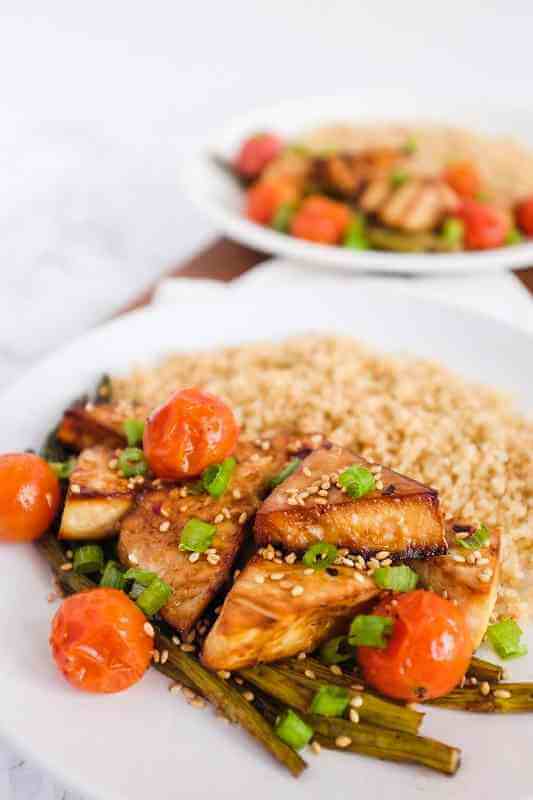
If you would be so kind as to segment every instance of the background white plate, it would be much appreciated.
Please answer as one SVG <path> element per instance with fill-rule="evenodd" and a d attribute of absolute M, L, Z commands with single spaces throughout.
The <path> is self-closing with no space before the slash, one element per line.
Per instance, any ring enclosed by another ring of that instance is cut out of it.
<path fill-rule="evenodd" d="M 45 601 L 51 585 L 48 567 L 29 546 L 0 547 L 0 726 L 13 743 L 57 774 L 61 780 L 101 800 L 169 800 L 178 796 L 197 799 L 232 798 L 252 792 L 256 800 L 341 796 L 364 787 L 365 798 L 372 800 L 388 795 L 405 800 L 424 794 L 435 800 L 446 798 L 498 800 L 531 796 L 531 716 L 489 718 L 430 709 L 423 732 L 464 748 L 463 768 L 453 780 L 418 768 L 334 753 L 308 756 L 310 768 L 298 782 L 286 775 L 243 731 L 223 726 L 210 711 L 198 712 L 166 691 L 168 681 L 151 671 L 136 688 L 116 696 L 91 696 L 73 691 L 57 672 L 50 658 L 47 641 L 50 619 L 56 608 Z M 302 291 L 268 290 L 210 305 L 189 304 L 178 311 L 141 311 L 104 325 L 45 360 L 0 399 L 0 452 L 38 445 L 69 400 L 94 384 L 103 370 L 124 371 L 134 362 L 156 359 L 172 350 L 210 347 L 248 340 L 274 338 L 311 330 L 351 333 L 380 348 L 439 358 L 465 376 L 493 384 L 516 393 L 524 410 L 533 408 L 533 388 L 530 382 L 532 337 L 484 317 L 400 295 L 382 288 L 341 294 L 324 290 L 317 297 Z M 526 658 L 512 665 L 513 678 L 533 678 L 533 660 Z"/>
<path fill-rule="evenodd" d="M 490 251 L 446 254 L 402 254 L 373 251 L 355 252 L 344 248 L 309 243 L 256 224 L 246 219 L 243 213 L 244 194 L 235 181 L 213 162 L 212 157 L 215 153 L 229 159 L 233 157 L 239 145 L 246 136 L 261 130 L 272 130 L 287 138 L 294 138 L 315 127 L 335 121 L 360 122 L 381 121 L 426 121 L 458 126 L 489 134 L 512 136 L 533 147 L 533 115 L 522 107 L 492 106 L 483 99 L 475 98 L 470 103 L 436 91 L 431 94 L 422 94 L 404 90 L 359 90 L 357 95 L 315 98 L 283 103 L 242 116 L 210 135 L 181 166 L 180 183 L 197 206 L 230 237 L 259 250 L 327 266 L 359 271 L 421 272 L 492 271 L 533 265 L 533 246 L 531 242 Z"/>

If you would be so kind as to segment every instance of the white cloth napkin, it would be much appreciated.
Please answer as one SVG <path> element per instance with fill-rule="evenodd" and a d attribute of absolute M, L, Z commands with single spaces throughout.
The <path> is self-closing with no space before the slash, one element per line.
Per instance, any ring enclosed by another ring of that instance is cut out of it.
<path fill-rule="evenodd" d="M 228 292 L 237 293 L 245 298 L 246 294 L 259 288 L 308 287 L 319 290 L 321 286 L 337 286 L 339 290 L 356 292 L 363 286 L 393 286 L 400 292 L 436 299 L 442 302 L 460 306 L 490 315 L 533 332 L 533 303 L 530 294 L 517 277 L 510 272 L 500 273 L 496 275 L 469 275 L 465 277 L 440 277 L 369 276 L 337 271 L 327 271 L 305 265 L 274 258 L 264 262 L 229 284 L 203 279 L 172 278 L 164 280 L 158 285 L 152 304 L 178 304 L 184 302 L 218 300 Z"/>

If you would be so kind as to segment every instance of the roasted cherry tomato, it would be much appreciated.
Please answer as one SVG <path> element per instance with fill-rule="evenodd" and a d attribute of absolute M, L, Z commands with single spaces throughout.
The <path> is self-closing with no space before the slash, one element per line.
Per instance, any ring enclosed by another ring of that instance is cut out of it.
<path fill-rule="evenodd" d="M 34 454 L 22 453 L 0 455 L 0 541 L 31 541 L 42 535 L 52 523 L 60 504 L 60 490 L 58 480 L 47 462 Z"/>
<path fill-rule="evenodd" d="M 274 134 L 268 133 L 261 133 L 253 136 L 244 141 L 235 160 L 235 168 L 239 174 L 246 178 L 253 179 L 258 177 L 266 166 L 270 162 L 278 155 L 282 148 L 283 144 L 280 138 Z"/>
<path fill-rule="evenodd" d="M 54 659 L 59 669 L 72 686 L 85 691 L 97 693 L 115 693 L 130 687 L 140 679 L 150 664 L 153 647 L 153 638 L 145 632 L 146 618 L 142 612 L 124 592 L 109 588 L 99 588 L 66 598 L 53 618 L 50 642 Z"/>
<path fill-rule="evenodd" d="M 465 199 L 462 203 L 456 214 L 463 222 L 465 227 L 464 238 L 466 248 L 472 250 L 480 250 L 496 248 L 504 244 L 511 228 L 511 222 L 510 217 L 504 210 L 472 200 Z"/>
<path fill-rule="evenodd" d="M 246 216 L 255 222 L 267 225 L 272 221 L 278 209 L 286 203 L 295 203 L 299 197 L 299 192 L 293 181 L 288 178 L 280 177 L 261 180 L 252 186 L 247 192 L 246 209 Z"/>
<path fill-rule="evenodd" d="M 320 195 L 313 195 L 305 199 L 297 213 L 293 217 L 290 228 L 291 233 L 296 237 L 323 244 L 335 244 L 340 241 L 350 221 L 350 212 L 346 205 Z"/>
<path fill-rule="evenodd" d="M 460 197 L 473 199 L 478 196 L 482 188 L 482 183 L 481 178 L 477 169 L 473 163 L 469 161 L 460 161 L 449 164 L 445 170 L 443 175 L 444 179 L 448 184 Z"/>
<path fill-rule="evenodd" d="M 533 194 L 520 202 L 516 208 L 516 221 L 520 229 L 528 236 L 533 236 Z"/>
<path fill-rule="evenodd" d="M 389 617 L 394 620 L 394 627 L 386 648 L 358 647 L 357 656 L 365 680 L 385 696 L 408 701 L 415 701 L 438 697 L 446 694 L 458 684 L 466 671 L 473 652 L 471 637 L 464 617 L 460 610 L 449 601 L 430 591 L 416 590 L 383 601 L 372 611 L 375 615 Z"/>
<path fill-rule="evenodd" d="M 160 478 L 177 479 L 192 477 L 198 475 L 209 465 L 221 462 L 232 453 L 236 446 L 239 429 L 232 411 L 220 398 L 192 387 L 178 392 L 151 414 L 146 424 L 143 437 L 144 451 L 153 472 Z"/>

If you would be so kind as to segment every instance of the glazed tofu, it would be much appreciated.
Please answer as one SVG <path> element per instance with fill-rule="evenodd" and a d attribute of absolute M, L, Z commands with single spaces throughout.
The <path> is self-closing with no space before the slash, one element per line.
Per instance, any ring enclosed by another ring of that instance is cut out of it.
<path fill-rule="evenodd" d="M 148 489 L 140 495 L 136 508 L 122 521 L 119 542 L 119 558 L 127 566 L 137 566 L 155 572 L 173 588 L 172 597 L 161 612 L 165 620 L 183 634 L 188 633 L 225 582 L 229 579 L 232 565 L 245 538 L 247 522 L 260 504 L 261 498 L 270 479 L 279 472 L 286 463 L 292 448 L 290 439 L 283 436 L 269 441 L 265 450 L 265 442 L 239 444 L 235 454 L 237 465 L 228 491 L 218 500 L 207 494 L 196 495 L 187 493 L 186 486 L 155 481 L 157 487 Z M 201 554 L 196 561 L 196 555 L 179 550 L 182 529 L 190 518 L 197 518 L 215 525 L 216 531 L 210 552 Z"/>
<path fill-rule="evenodd" d="M 446 597 L 453 602 L 464 612 L 471 633 L 474 650 L 480 645 L 486 631 L 496 602 L 499 582 L 501 551 L 501 538 L 498 531 L 492 533 L 488 546 L 476 551 L 467 550 L 458 543 L 457 534 L 473 533 L 476 528 L 451 522 L 448 528 L 449 551 L 447 555 L 424 561 L 413 561 L 410 565 L 418 574 L 424 587 Z"/>
<path fill-rule="evenodd" d="M 342 566 L 315 571 L 307 568 L 301 563 L 279 565 L 256 554 L 237 579 L 227 596 L 219 616 L 204 643 L 202 661 L 206 667 L 215 670 L 235 670 L 263 662 L 269 662 L 292 656 L 300 652 L 310 652 L 345 625 L 363 607 L 380 592 L 373 580 L 354 569 Z"/>
<path fill-rule="evenodd" d="M 367 557 L 386 550 L 394 560 L 417 557 L 425 558 L 447 552 L 447 545 L 436 491 L 407 477 L 370 463 L 339 446 L 327 445 L 316 450 L 303 460 L 298 470 L 272 492 L 257 513 L 255 523 L 255 538 L 259 545 L 273 544 L 289 551 L 302 552 L 316 542 L 325 541 Z M 352 498 L 336 484 L 337 476 L 352 464 L 374 470 L 382 487 L 360 498 Z"/>
<path fill-rule="evenodd" d="M 57 438 L 65 445 L 73 450 L 80 451 L 98 444 L 113 448 L 124 447 L 127 442 L 122 428 L 125 420 L 132 418 L 144 420 L 149 410 L 144 406 L 122 402 L 97 404 L 89 403 L 75 405 L 65 411 L 57 432 Z"/>
<path fill-rule="evenodd" d="M 73 540 L 100 539 L 117 534 L 117 523 L 133 505 L 134 491 L 125 478 L 109 466 L 114 457 L 114 453 L 110 448 L 103 446 L 97 446 L 83 450 L 71 475 L 59 532 L 59 538 Z"/>

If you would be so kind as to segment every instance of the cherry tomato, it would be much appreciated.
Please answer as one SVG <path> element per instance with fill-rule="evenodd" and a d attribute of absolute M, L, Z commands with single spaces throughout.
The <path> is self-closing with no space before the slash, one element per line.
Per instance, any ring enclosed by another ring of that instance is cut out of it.
<path fill-rule="evenodd" d="M 253 136 L 244 141 L 235 160 L 235 168 L 240 175 L 252 179 L 258 177 L 262 171 L 282 150 L 283 144 L 280 138 L 274 134 L 268 133 L 262 133 Z"/>
<path fill-rule="evenodd" d="M 144 451 L 153 472 L 160 478 L 177 479 L 192 477 L 199 474 L 209 465 L 221 462 L 232 453 L 236 446 L 239 429 L 232 411 L 220 398 L 205 392 L 192 388 L 177 392 L 168 401 L 153 412 L 146 423 L 143 440 Z"/>
<path fill-rule="evenodd" d="M 373 611 L 374 615 L 390 617 L 394 620 L 393 632 L 386 648 L 359 647 L 357 655 L 365 680 L 383 694 L 392 698 L 413 701 L 438 697 L 446 694 L 458 684 L 466 671 L 473 652 L 471 637 L 464 617 L 460 610 L 449 601 L 430 591 L 416 590 L 384 600 Z"/>
<path fill-rule="evenodd" d="M 348 207 L 344 204 L 333 201 L 326 197 L 315 195 L 305 199 L 297 213 L 293 217 L 290 228 L 291 233 L 296 237 L 323 244 L 335 244 L 340 241 L 350 221 L 350 213 Z"/>
<path fill-rule="evenodd" d="M 272 220 L 280 206 L 286 203 L 295 203 L 299 197 L 299 192 L 293 181 L 285 177 L 279 177 L 262 180 L 254 184 L 247 192 L 246 209 L 246 217 L 260 224 L 269 224 Z"/>
<path fill-rule="evenodd" d="M 448 184 L 460 197 L 474 199 L 480 192 L 482 188 L 482 183 L 481 178 L 477 169 L 473 163 L 469 161 L 459 161 L 448 165 L 444 172 L 443 178 Z"/>
<path fill-rule="evenodd" d="M 64 600 L 53 619 L 50 640 L 53 657 L 58 668 L 71 685 L 84 691 L 98 693 L 115 693 L 128 688 L 140 680 L 150 663 L 154 639 L 145 632 L 146 617 L 124 592 L 109 588 L 98 588 L 93 590 L 74 595 Z"/>
<path fill-rule="evenodd" d="M 519 227 L 526 235 L 533 236 L 533 194 L 519 203 L 516 209 L 516 220 Z"/>
<path fill-rule="evenodd" d="M 42 535 L 48 528 L 56 515 L 60 501 L 60 491 L 58 479 L 46 461 L 36 455 L 27 453 L 0 455 L 0 541 L 31 541 Z"/>
<path fill-rule="evenodd" d="M 464 240 L 466 248 L 472 250 L 480 250 L 496 248 L 504 244 L 511 227 L 511 223 L 509 215 L 501 209 L 465 198 L 456 214 L 463 221 L 465 228 Z"/>

